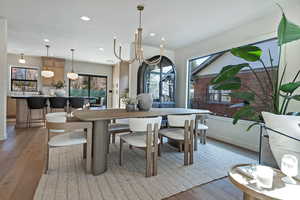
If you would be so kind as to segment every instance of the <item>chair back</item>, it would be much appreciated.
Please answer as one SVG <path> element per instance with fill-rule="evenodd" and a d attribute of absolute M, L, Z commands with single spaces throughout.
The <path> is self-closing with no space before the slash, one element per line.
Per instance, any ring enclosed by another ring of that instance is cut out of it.
<path fill-rule="evenodd" d="M 157 124 L 158 124 L 158 129 L 160 129 L 162 117 L 156 117 L 154 118 L 129 118 L 129 127 L 132 132 L 146 132 L 148 124 L 151 124 L 152 130 L 154 129 L 154 125 Z"/>
<path fill-rule="evenodd" d="M 31 98 L 27 98 L 27 102 L 29 110 L 30 109 L 41 109 L 45 107 L 47 99 L 43 97 L 29 97 Z"/>
<path fill-rule="evenodd" d="M 46 116 L 46 126 L 49 131 L 49 132 L 53 132 L 58 133 L 65 132 L 64 129 L 64 124 L 66 123 L 67 119 L 67 113 L 65 112 L 56 112 L 54 113 L 48 113 Z"/>
<path fill-rule="evenodd" d="M 51 97 L 50 99 L 49 97 L 50 107 L 51 108 L 58 109 L 62 109 L 66 107 L 67 103 L 67 98 L 63 97 Z"/>
<path fill-rule="evenodd" d="M 84 104 L 84 98 L 80 97 L 73 97 L 69 98 L 69 103 L 70 107 L 77 109 L 79 108 L 83 108 Z"/>
<path fill-rule="evenodd" d="M 196 118 L 196 119 L 200 121 L 200 123 L 205 124 L 206 124 L 206 121 L 209 117 L 208 118 L 209 114 L 199 114 L 201 115 L 197 115 Z"/>
<path fill-rule="evenodd" d="M 185 121 L 188 120 L 188 121 L 195 120 L 196 116 L 197 115 L 191 114 L 193 115 L 168 115 L 168 126 L 171 127 L 178 127 L 182 128 L 185 127 Z"/>

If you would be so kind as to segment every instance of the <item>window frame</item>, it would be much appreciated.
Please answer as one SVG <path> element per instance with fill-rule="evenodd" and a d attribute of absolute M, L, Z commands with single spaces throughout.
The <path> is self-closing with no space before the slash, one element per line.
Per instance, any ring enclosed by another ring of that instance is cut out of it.
<path fill-rule="evenodd" d="M 212 85 L 208 85 L 207 90 L 207 96 L 206 94 L 207 98 L 206 103 L 209 104 L 231 104 L 231 100 L 232 100 L 230 97 L 230 101 L 222 101 L 222 97 L 229 95 L 231 92 L 231 90 L 215 90 L 210 88 L 214 87 Z M 211 100 L 211 95 L 217 95 L 217 99 L 219 100 L 214 101 L 216 100 Z M 210 91 L 215 91 L 212 93 L 210 93 Z"/>
<path fill-rule="evenodd" d="M 78 74 L 78 76 L 84 76 L 88 77 L 88 96 L 90 99 L 91 95 L 90 97 L 91 83 L 90 85 L 91 81 L 91 78 L 94 77 L 101 78 L 105 78 L 106 80 L 106 105 L 104 106 L 108 107 L 108 76 L 104 75 L 100 75 L 86 74 Z M 71 81 L 74 81 L 70 79 L 69 78 L 69 83 L 68 87 L 69 97 L 71 93 Z"/>
<path fill-rule="evenodd" d="M 27 91 L 25 90 L 21 92 L 38 92 L 38 84 L 39 76 L 38 78 L 39 74 L 39 69 L 34 67 L 18 66 L 10 66 L 10 91 L 13 92 L 19 92 L 18 90 L 14 90 L 13 87 L 13 82 L 15 81 L 30 82 L 34 82 L 36 83 L 36 87 L 35 87 L 34 91 Z M 12 78 L 13 76 L 13 70 L 14 68 L 23 69 L 25 69 L 25 79 L 18 79 Z M 37 74 L 37 76 L 35 80 L 30 80 L 26 79 L 26 76 L 27 70 L 36 70 Z"/>

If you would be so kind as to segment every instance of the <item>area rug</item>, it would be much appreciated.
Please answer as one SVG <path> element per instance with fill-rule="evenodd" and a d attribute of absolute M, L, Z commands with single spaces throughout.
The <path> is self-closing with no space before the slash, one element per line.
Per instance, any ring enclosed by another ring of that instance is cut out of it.
<path fill-rule="evenodd" d="M 191 188 L 211 181 L 226 176 L 229 168 L 236 164 L 257 162 L 254 158 L 242 152 L 235 148 L 216 142 L 209 140 L 206 145 L 199 144 L 198 149 L 194 155 L 194 164 L 190 166 L 183 166 L 183 153 L 176 152 L 176 150 L 168 145 L 164 145 L 162 155 L 158 161 L 158 176 L 149 178 L 145 178 L 145 168 L 146 164 L 143 151 L 136 149 L 131 150 L 125 145 L 124 152 L 124 162 L 123 166 L 119 166 L 118 162 L 119 158 L 119 144 L 110 145 L 109 161 L 107 172 L 99 176 L 87 175 L 84 170 L 84 164 L 82 160 L 82 146 L 76 146 L 50 149 L 50 168 L 48 174 L 42 176 L 33 199 L 38 200 L 63 200 L 67 199 L 74 200 L 156 200 L 162 199 Z"/>

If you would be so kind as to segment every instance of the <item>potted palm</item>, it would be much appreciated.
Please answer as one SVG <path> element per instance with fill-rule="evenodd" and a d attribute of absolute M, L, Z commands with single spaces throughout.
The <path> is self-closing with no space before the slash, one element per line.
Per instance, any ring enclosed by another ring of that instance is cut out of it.
<path fill-rule="evenodd" d="M 231 49 L 231 54 L 245 60 L 247 62 L 235 65 L 224 66 L 218 75 L 211 82 L 215 90 L 232 90 L 231 96 L 244 102 L 230 106 L 235 108 L 239 108 L 235 113 L 233 117 L 233 124 L 235 124 L 241 119 L 247 119 L 252 120 L 255 122 L 248 127 L 248 131 L 253 126 L 264 122 L 264 119 L 260 110 L 255 109 L 255 102 L 258 98 L 264 102 L 264 111 L 278 115 L 287 115 L 289 103 L 293 101 L 300 101 L 300 94 L 296 93 L 296 91 L 300 86 L 300 81 L 298 81 L 300 70 L 296 73 L 292 80 L 286 83 L 282 83 L 288 66 L 284 66 L 281 76 L 279 76 L 279 71 L 278 69 L 274 79 L 271 78 L 270 72 L 261 58 L 262 50 L 256 46 L 250 45 Z M 286 44 L 300 39 L 300 26 L 288 21 L 282 9 L 282 17 L 278 29 L 278 42 L 280 53 L 282 48 Z M 237 75 L 241 70 L 246 68 L 248 69 L 253 73 L 256 80 L 259 85 L 261 90 L 259 93 L 254 91 L 250 88 L 246 91 L 240 92 L 239 90 L 242 84 L 241 80 Z M 272 152 L 280 167 L 280 160 L 283 153 L 291 153 L 291 148 L 283 148 L 285 152 L 279 152 L 274 149 L 278 149 L 278 145 L 282 139 L 277 133 L 269 131 L 268 132 L 270 138 L 269 141 Z M 260 62 L 268 80 L 262 80 L 256 73 L 251 66 L 251 62 Z M 285 143 L 280 145 L 290 146 L 291 143 L 295 148 L 295 139 L 293 139 L 290 132 L 285 133 L 287 138 L 284 139 Z M 300 161 L 300 143 L 298 140 L 297 144 L 297 148 L 293 149 L 294 152 L 297 156 Z M 268 91 L 262 81 L 267 81 L 271 92 Z M 272 68 L 273 66 L 273 59 L 269 50 L 269 57 Z M 283 66 L 282 64 L 278 66 Z M 298 136 L 300 139 L 300 134 Z"/>

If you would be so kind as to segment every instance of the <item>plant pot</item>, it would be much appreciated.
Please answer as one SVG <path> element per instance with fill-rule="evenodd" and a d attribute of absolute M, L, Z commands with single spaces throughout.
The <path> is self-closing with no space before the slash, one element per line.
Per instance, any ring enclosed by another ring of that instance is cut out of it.
<path fill-rule="evenodd" d="M 148 111 L 152 108 L 153 100 L 151 94 L 143 93 L 139 95 L 138 95 L 136 99 L 138 100 L 138 106 L 139 110 L 144 111 Z"/>
<path fill-rule="evenodd" d="M 296 156 L 300 162 L 300 141 L 291 138 L 300 139 L 300 126 L 299 128 L 300 121 L 300 117 L 298 116 L 281 115 L 277 115 L 270 113 L 262 112 L 266 125 L 266 127 L 277 131 L 288 136 L 285 136 L 271 130 L 267 130 L 269 136 L 269 140 L 270 148 L 278 166 L 281 167 L 281 158 L 286 154 L 290 154 Z M 298 178 L 300 173 L 300 165 L 298 165 Z"/>
<path fill-rule="evenodd" d="M 64 88 L 59 88 L 61 89 L 56 89 L 55 91 L 55 95 L 58 97 L 62 97 L 66 96 L 66 92 Z"/>
<path fill-rule="evenodd" d="M 126 107 L 126 111 L 128 112 L 132 112 L 137 110 L 136 104 L 127 104 Z"/>

